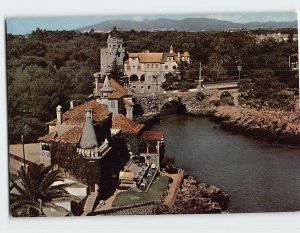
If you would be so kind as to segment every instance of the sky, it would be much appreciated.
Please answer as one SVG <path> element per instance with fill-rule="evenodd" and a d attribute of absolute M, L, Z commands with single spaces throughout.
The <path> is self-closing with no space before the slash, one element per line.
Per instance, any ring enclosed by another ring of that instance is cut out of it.
<path fill-rule="evenodd" d="M 81 27 L 96 24 L 108 20 L 114 20 L 118 19 L 125 20 L 131 20 L 140 21 L 146 19 L 151 19 L 168 18 L 172 19 L 195 18 L 205 17 L 206 18 L 211 18 L 230 21 L 238 23 L 256 22 L 277 21 L 292 21 L 297 20 L 297 16 L 295 12 L 283 12 L 279 13 L 278 12 L 274 13 L 243 13 L 201 14 L 193 15 L 195 14 L 185 15 L 129 15 L 107 16 L 99 16 L 57 17 L 31 17 L 9 18 L 6 19 L 6 27 L 8 33 L 24 35 L 30 33 L 38 27 L 41 29 L 54 30 L 72 30 L 77 29 Z"/>

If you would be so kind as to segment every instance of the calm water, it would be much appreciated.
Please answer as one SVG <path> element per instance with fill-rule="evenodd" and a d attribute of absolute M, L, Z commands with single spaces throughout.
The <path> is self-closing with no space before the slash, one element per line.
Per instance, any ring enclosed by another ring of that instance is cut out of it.
<path fill-rule="evenodd" d="M 152 129 L 165 131 L 166 155 L 171 155 L 175 157 L 175 161 L 177 166 L 181 167 L 203 182 L 210 183 L 222 189 L 230 194 L 229 212 L 259 212 L 282 211 L 300 211 L 300 149 L 292 149 L 287 146 L 272 144 L 224 131 L 215 127 L 219 125 L 209 121 L 207 118 L 200 118 L 183 115 L 161 115 L 161 122 L 153 126 Z"/>

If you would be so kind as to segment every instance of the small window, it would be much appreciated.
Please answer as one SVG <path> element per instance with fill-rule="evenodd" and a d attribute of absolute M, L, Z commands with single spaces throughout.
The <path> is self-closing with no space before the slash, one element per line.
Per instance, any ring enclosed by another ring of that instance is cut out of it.
<path fill-rule="evenodd" d="M 115 108 L 115 101 L 111 101 L 111 108 Z"/>
<path fill-rule="evenodd" d="M 118 48 L 120 48 L 120 44 L 119 43 Z"/>
<path fill-rule="evenodd" d="M 131 86 L 134 88 L 136 88 L 136 86 Z"/>
<path fill-rule="evenodd" d="M 147 68 L 150 68 L 150 64 L 147 64 Z"/>
<path fill-rule="evenodd" d="M 156 66 L 157 69 L 159 67 L 157 63 Z"/>
<path fill-rule="evenodd" d="M 116 45 L 113 45 L 113 48 L 116 48 Z"/>
<path fill-rule="evenodd" d="M 127 65 L 127 70 L 130 70 L 130 65 Z"/>
<path fill-rule="evenodd" d="M 142 85 L 141 88 L 144 88 Z"/>
<path fill-rule="evenodd" d="M 165 69 L 167 70 L 168 69 L 168 65 L 165 65 Z"/>
<path fill-rule="evenodd" d="M 151 64 L 151 68 L 154 68 L 154 64 Z"/>
<path fill-rule="evenodd" d="M 148 86 L 148 90 L 149 89 L 152 87 Z"/>
<path fill-rule="evenodd" d="M 141 66 L 139 64 L 138 69 L 139 70 L 141 70 Z"/>

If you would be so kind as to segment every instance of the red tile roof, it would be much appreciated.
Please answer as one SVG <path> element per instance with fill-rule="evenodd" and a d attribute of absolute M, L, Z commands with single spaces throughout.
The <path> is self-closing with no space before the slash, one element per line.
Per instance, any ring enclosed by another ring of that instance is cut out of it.
<path fill-rule="evenodd" d="M 120 129 L 124 132 L 129 133 L 136 133 L 140 132 L 143 128 L 144 126 L 143 124 L 139 124 L 131 120 L 125 116 L 121 114 L 118 114 L 114 113 L 112 119 L 112 128 L 115 129 Z"/>
<path fill-rule="evenodd" d="M 142 138 L 151 139 L 160 139 L 164 136 L 164 132 L 162 131 L 146 131 L 142 134 Z"/>
<path fill-rule="evenodd" d="M 75 126 L 74 128 L 73 128 L 61 135 L 56 138 L 55 137 L 55 141 L 61 142 L 78 143 L 79 143 L 82 133 L 82 127 Z"/>
<path fill-rule="evenodd" d="M 142 63 L 160 63 L 162 61 L 163 57 L 163 53 L 150 53 L 146 52 L 148 53 L 129 53 L 129 58 L 137 58 L 137 57 L 139 58 L 139 62 Z"/>
<path fill-rule="evenodd" d="M 110 99 L 118 99 L 124 96 L 129 95 L 128 92 L 129 91 L 125 88 L 115 80 L 112 78 L 109 80 L 111 87 L 115 89 L 113 92 L 114 93 L 109 94 L 108 97 Z M 104 83 L 99 83 L 99 88 L 102 88 L 103 84 Z"/>
<path fill-rule="evenodd" d="M 39 141 L 43 142 L 50 143 L 52 139 L 56 136 L 56 131 L 52 132 L 48 134 L 38 138 Z"/>
<path fill-rule="evenodd" d="M 104 120 L 110 113 L 106 105 L 98 103 L 96 100 L 90 100 L 80 105 L 73 109 L 66 111 L 63 115 L 63 123 L 67 124 L 76 125 L 82 125 L 85 121 L 86 114 L 84 110 L 88 108 L 93 109 L 93 120 L 97 122 Z"/>

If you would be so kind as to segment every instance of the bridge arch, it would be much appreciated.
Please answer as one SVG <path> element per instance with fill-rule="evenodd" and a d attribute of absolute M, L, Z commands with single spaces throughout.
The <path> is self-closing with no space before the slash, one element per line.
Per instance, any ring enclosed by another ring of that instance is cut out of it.
<path fill-rule="evenodd" d="M 160 106 L 159 111 L 160 112 L 161 112 L 168 109 L 172 111 L 176 110 L 176 112 L 183 113 L 187 110 L 186 109 L 185 105 L 181 102 L 181 98 L 179 97 L 170 97 L 166 99 L 165 100 Z"/>
<path fill-rule="evenodd" d="M 183 93 L 177 92 L 179 93 L 167 93 L 153 94 L 155 93 L 149 94 L 136 94 L 133 98 L 134 104 L 134 109 L 135 115 L 148 114 L 153 113 L 157 113 L 161 112 L 162 109 L 169 105 L 174 105 L 180 109 L 180 110 L 184 110 L 188 111 L 192 107 L 194 103 L 201 101 L 200 99 L 199 101 L 199 93 L 197 92 Z M 140 114 L 135 114 L 138 113 Z"/>

